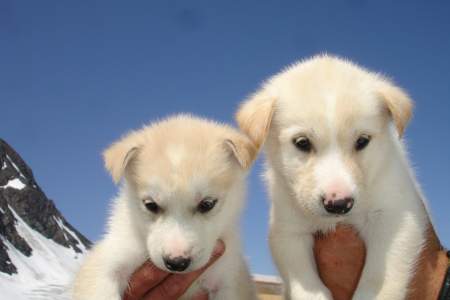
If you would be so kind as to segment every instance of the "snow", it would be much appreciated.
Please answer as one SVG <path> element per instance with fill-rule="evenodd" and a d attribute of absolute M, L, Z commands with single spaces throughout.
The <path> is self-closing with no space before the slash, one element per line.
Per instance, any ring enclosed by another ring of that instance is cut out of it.
<path fill-rule="evenodd" d="M 3 170 L 7 168 L 6 162 L 4 161 L 3 160 L 3 164 L 0 170 Z"/>
<path fill-rule="evenodd" d="M 0 206 L 0 212 L 4 214 L 5 214 L 5 212 Z"/>
<path fill-rule="evenodd" d="M 7 187 L 13 188 L 19 190 L 21 190 L 27 186 L 21 182 L 23 181 L 19 180 L 21 179 L 16 178 L 15 179 L 9 180 L 7 184 L 3 186 L 0 186 L 0 188 L 9 188 Z"/>
<path fill-rule="evenodd" d="M 8 278 L 3 278 L 6 276 L 2 273 L 0 273 L 0 290 L 2 297 L 2 299 L 8 299 L 23 300 L 28 299 L 20 292 L 22 288 L 18 283 L 12 281 Z"/>
<path fill-rule="evenodd" d="M 9 278 L 7 278 L 0 273 L 0 291 L 1 299 L 8 300 L 71 300 L 70 294 L 70 290 L 68 285 L 51 284 L 42 283 L 44 284 L 29 284 L 25 285 Z"/>
<path fill-rule="evenodd" d="M 27 299 L 40 300 L 71 300 L 70 293 L 70 291 L 67 285 L 49 284 L 45 285 L 39 286 L 27 293 Z"/>
<path fill-rule="evenodd" d="M 26 240 L 33 250 L 32 255 L 28 257 L 24 255 L 5 239 L 2 240 L 8 250 L 8 254 L 12 262 L 17 268 L 18 274 L 9 275 L 0 272 L 0 294 L 3 299 L 25 300 L 32 299 L 67 300 L 71 298 L 68 295 L 68 286 L 79 267 L 82 261 L 84 254 L 77 253 L 72 249 L 64 247 L 45 237 L 28 226 L 14 210 L 10 205 L 9 208 L 17 220 L 16 227 L 18 234 Z"/>

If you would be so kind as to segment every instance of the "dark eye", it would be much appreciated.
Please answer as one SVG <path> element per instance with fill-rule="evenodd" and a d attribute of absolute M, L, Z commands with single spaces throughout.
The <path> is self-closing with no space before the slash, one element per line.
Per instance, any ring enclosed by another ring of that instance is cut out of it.
<path fill-rule="evenodd" d="M 218 200 L 218 199 L 213 198 L 209 197 L 206 197 L 199 203 L 197 207 L 197 211 L 203 214 L 207 213 L 208 212 L 214 208 Z"/>
<path fill-rule="evenodd" d="M 158 214 L 161 210 L 161 208 L 159 206 L 153 199 L 149 198 L 150 199 L 144 199 L 143 201 L 146 208 L 151 212 L 155 214 Z"/>
<path fill-rule="evenodd" d="M 371 140 L 371 137 L 367 135 L 361 135 L 357 140 L 355 144 L 355 149 L 356 151 L 360 151 L 367 147 L 369 144 Z"/>
<path fill-rule="evenodd" d="M 313 147 L 311 141 L 306 137 L 298 137 L 293 139 L 293 143 L 296 147 L 298 149 L 303 152 L 309 153 L 310 152 L 311 152 Z"/>

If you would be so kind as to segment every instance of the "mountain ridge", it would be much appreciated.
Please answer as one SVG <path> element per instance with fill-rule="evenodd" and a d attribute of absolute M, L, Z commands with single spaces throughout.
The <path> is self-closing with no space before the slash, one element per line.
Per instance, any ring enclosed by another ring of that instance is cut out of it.
<path fill-rule="evenodd" d="M 84 255 L 92 245 L 90 241 L 70 224 L 56 207 L 54 202 L 46 196 L 35 180 L 32 170 L 12 147 L 5 141 L 0 138 L 0 291 L 19 299 L 28 299 L 29 290 L 37 287 L 41 289 L 47 285 L 65 286 L 78 267 Z M 27 290 L 23 288 L 24 283 Z"/>

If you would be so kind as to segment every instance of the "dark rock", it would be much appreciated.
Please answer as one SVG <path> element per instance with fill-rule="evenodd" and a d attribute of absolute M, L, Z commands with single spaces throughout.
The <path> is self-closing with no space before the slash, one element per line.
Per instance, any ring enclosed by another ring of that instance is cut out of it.
<path fill-rule="evenodd" d="M 4 141 L 0 138 L 0 271 L 9 274 L 17 273 L 17 268 L 12 263 L 8 255 L 8 247 L 14 247 L 26 256 L 32 255 L 33 250 L 23 237 L 19 235 L 16 229 L 17 219 L 13 212 L 20 218 L 30 227 L 44 236 L 67 248 L 71 248 L 78 253 L 82 252 L 82 245 L 88 249 L 91 245 L 90 241 L 69 224 L 55 206 L 54 202 L 46 197 L 46 196 L 34 179 L 33 172 L 17 153 Z M 12 180 L 19 181 L 25 186 L 21 189 L 5 186 Z"/>

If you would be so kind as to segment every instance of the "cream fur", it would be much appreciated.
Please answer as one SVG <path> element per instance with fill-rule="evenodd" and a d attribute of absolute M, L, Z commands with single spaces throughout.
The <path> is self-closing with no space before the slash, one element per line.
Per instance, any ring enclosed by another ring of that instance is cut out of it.
<path fill-rule="evenodd" d="M 91 251 L 76 277 L 73 289 L 74 300 L 119 300 L 127 286 L 128 277 L 148 258 L 160 269 L 167 270 L 162 259 L 164 254 L 188 253 L 192 258 L 191 264 L 185 272 L 191 272 L 207 264 L 217 239 L 222 239 L 226 246 L 225 254 L 195 282 L 181 299 L 188 299 L 200 289 L 210 291 L 210 299 L 255 299 L 255 292 L 241 250 L 238 232 L 239 216 L 244 203 L 245 179 L 248 170 L 255 157 L 256 149 L 248 138 L 231 127 L 184 115 L 179 115 L 130 133 L 105 151 L 104 155 L 106 167 L 116 182 L 124 177 L 123 184 L 113 206 L 106 235 Z M 195 210 L 199 201 L 206 196 L 218 198 L 217 204 L 208 214 L 201 214 Z M 151 197 L 164 210 L 159 214 L 154 214 L 145 208 L 142 200 Z"/>
<path fill-rule="evenodd" d="M 406 93 L 385 78 L 339 58 L 322 55 L 298 63 L 271 78 L 258 92 L 245 103 L 237 114 L 237 120 L 241 128 L 258 145 L 265 143 L 267 161 L 266 178 L 272 201 L 270 225 L 270 245 L 275 262 L 285 283 L 285 295 L 287 299 L 332 299 L 331 294 L 318 277 L 313 254 L 313 234 L 318 231 L 332 231 L 338 223 L 352 224 L 366 243 L 368 252 L 362 276 L 353 299 L 363 299 L 396 300 L 405 298 L 418 256 L 424 243 L 426 227 L 429 221 L 421 193 L 408 162 L 401 137 L 411 115 L 412 103 Z M 355 202 L 353 209 L 347 215 L 337 216 L 326 213 L 319 197 L 331 190 L 353 195 Z M 292 140 L 300 136 L 308 137 L 313 143 L 313 153 L 300 152 L 293 144 Z M 354 148 L 355 142 L 361 134 L 371 135 L 372 139 L 367 148 L 358 153 Z"/>

